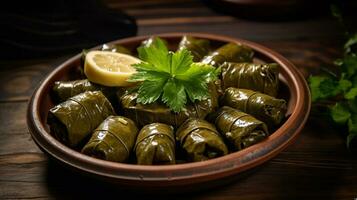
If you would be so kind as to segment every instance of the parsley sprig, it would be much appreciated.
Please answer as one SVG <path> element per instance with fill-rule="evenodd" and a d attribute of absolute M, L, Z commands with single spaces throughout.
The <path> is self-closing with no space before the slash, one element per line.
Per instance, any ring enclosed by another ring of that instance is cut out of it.
<path fill-rule="evenodd" d="M 357 53 L 356 49 L 357 45 L 357 34 L 353 34 L 344 45 L 344 54 L 342 58 L 336 60 L 334 63 L 340 72 L 340 75 L 332 74 L 328 74 L 313 76 L 309 77 L 309 84 L 312 95 L 312 102 L 317 103 L 322 103 L 328 101 L 327 107 L 329 111 L 330 116 L 334 122 L 340 125 L 347 126 L 348 130 L 347 141 L 347 146 L 349 147 L 353 140 L 357 138 Z"/>
<path fill-rule="evenodd" d="M 315 109 L 320 117 L 324 115 L 327 116 L 337 124 L 347 128 L 347 139 L 346 143 L 348 148 L 357 141 L 357 34 L 355 31 L 354 27 L 349 27 L 347 23 L 345 23 L 345 15 L 342 13 L 341 6 L 337 5 L 331 5 L 332 14 L 340 23 L 347 37 L 347 41 L 345 44 L 342 58 L 336 59 L 334 64 L 338 72 L 337 74 L 323 67 L 327 73 L 309 77 L 309 84 L 312 96 L 312 101 Z"/>
<path fill-rule="evenodd" d="M 217 78 L 220 72 L 220 68 L 216 68 L 206 64 L 193 62 L 193 57 L 189 51 L 185 49 L 175 52 L 169 51 L 163 40 L 159 38 L 155 38 L 152 44 L 147 46 L 142 46 L 138 48 L 139 57 L 143 62 L 133 65 L 136 69 L 137 72 L 130 77 L 128 81 L 135 82 L 139 82 L 137 102 L 139 103 L 148 104 L 159 100 L 165 103 L 169 108 L 175 112 L 178 112 L 182 110 L 189 99 L 191 102 L 200 101 L 209 97 L 209 93 L 207 84 Z"/>

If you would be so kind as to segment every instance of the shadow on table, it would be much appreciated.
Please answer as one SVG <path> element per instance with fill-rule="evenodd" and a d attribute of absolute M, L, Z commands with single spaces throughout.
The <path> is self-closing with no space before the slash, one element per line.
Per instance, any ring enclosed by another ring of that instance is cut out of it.
<path fill-rule="evenodd" d="M 124 188 L 120 186 L 109 183 L 84 175 L 79 172 L 73 171 L 64 167 L 55 160 L 49 159 L 48 164 L 46 178 L 48 189 L 51 195 L 57 198 L 61 199 L 65 198 L 66 199 L 78 198 L 83 199 L 92 199 L 100 197 L 101 199 L 106 198 L 113 198 L 120 199 L 120 197 L 126 197 L 152 199 L 150 198 L 161 199 L 167 199 L 168 195 L 172 199 L 186 199 L 189 197 L 200 196 L 204 193 L 206 195 L 212 192 L 211 188 L 215 188 L 214 191 L 220 190 L 220 188 L 224 187 L 233 182 L 245 179 L 258 169 L 258 168 L 245 173 L 241 173 L 239 176 L 228 178 L 218 184 L 213 184 L 203 189 L 196 190 L 193 188 L 185 188 L 185 192 L 180 189 L 170 191 L 166 190 L 150 191 L 145 191 L 134 188 Z"/>
<path fill-rule="evenodd" d="M 48 163 L 47 178 L 47 184 L 50 195 L 58 199 L 114 199 L 136 198 L 155 199 L 186 199 L 237 199 L 261 199 L 261 197 L 269 199 L 312 199 L 310 198 L 329 200 L 335 199 L 334 197 L 336 189 L 340 182 L 339 177 L 343 176 L 343 170 L 338 173 L 333 173 L 329 170 L 324 170 L 298 166 L 290 167 L 283 166 L 286 164 L 276 164 L 276 162 L 269 162 L 261 166 L 232 178 L 222 185 L 216 186 L 214 188 L 190 192 L 184 192 L 179 189 L 173 193 L 169 193 L 166 191 L 156 191 L 152 193 L 144 193 L 134 188 L 130 190 L 88 177 L 65 168 L 61 165 L 51 159 Z"/>

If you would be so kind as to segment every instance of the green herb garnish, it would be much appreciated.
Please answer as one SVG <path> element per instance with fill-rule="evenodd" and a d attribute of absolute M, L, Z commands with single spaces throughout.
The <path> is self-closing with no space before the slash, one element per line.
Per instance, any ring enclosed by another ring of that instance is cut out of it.
<path fill-rule="evenodd" d="M 337 5 L 332 5 L 331 7 L 332 15 L 338 20 L 345 31 L 345 35 L 347 36 L 347 41 L 344 46 L 344 50 L 343 57 L 335 60 L 334 65 L 336 66 L 338 73 L 332 72 L 326 68 L 321 67 L 328 73 L 309 77 L 309 85 L 311 90 L 313 106 L 313 111 L 315 109 L 320 117 L 325 114 L 337 124 L 348 128 L 347 140 L 346 141 L 347 147 L 350 147 L 352 143 L 357 137 L 357 33 L 353 33 L 350 29 L 345 23 L 343 14 Z"/>
<path fill-rule="evenodd" d="M 139 57 L 143 62 L 133 65 L 136 69 L 137 72 L 130 77 L 128 81 L 135 82 L 139 82 L 137 102 L 139 103 L 148 104 L 160 100 L 166 104 L 173 111 L 178 112 L 182 110 L 187 102 L 187 96 L 192 103 L 196 100 L 200 101 L 209 97 L 209 93 L 207 83 L 216 79 L 220 73 L 220 69 L 206 64 L 193 62 L 193 57 L 189 51 L 185 49 L 175 52 L 169 51 L 164 42 L 159 38 L 155 38 L 152 45 L 139 47 L 138 50 Z"/>
<path fill-rule="evenodd" d="M 346 126 L 348 127 L 347 146 L 349 147 L 351 143 L 357 136 L 357 52 L 353 51 L 357 43 L 357 34 L 351 36 L 344 46 L 344 56 L 334 62 L 335 66 L 339 69 L 340 73 L 339 75 L 333 74 L 328 74 L 309 77 L 309 84 L 312 95 L 312 101 L 315 103 L 325 103 L 324 105 L 328 108 L 330 116 L 335 123 Z"/>

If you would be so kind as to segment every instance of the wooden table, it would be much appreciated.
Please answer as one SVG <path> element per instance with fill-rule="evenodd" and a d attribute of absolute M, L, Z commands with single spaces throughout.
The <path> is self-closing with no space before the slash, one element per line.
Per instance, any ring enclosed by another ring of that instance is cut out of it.
<path fill-rule="evenodd" d="M 0 199 L 41 199 L 56 198 L 60 199 L 77 198 L 83 199 L 95 197 L 102 195 L 115 198 L 122 198 L 124 194 L 132 194 L 69 171 L 50 160 L 39 149 L 32 140 L 27 128 L 25 115 L 28 101 L 33 91 L 43 78 L 60 63 L 72 55 L 66 55 L 61 57 L 32 60 L 21 60 L 9 62 L 1 62 L 0 79 Z M 310 118 L 297 141 L 273 159 L 255 170 L 247 176 L 228 185 L 206 191 L 189 194 L 180 194 L 171 196 L 194 199 L 346 199 L 351 200 L 357 197 L 357 162 L 356 155 L 346 150 L 345 139 L 340 130 Z M 301 21 L 283 22 L 259 22 L 240 19 L 215 13 L 200 2 L 189 0 L 176 0 L 170 1 L 160 0 L 123 1 L 125 3 L 111 3 L 110 6 L 123 9 L 128 13 L 136 17 L 139 28 L 138 35 L 183 31 L 204 32 L 220 34 L 247 39 L 260 43 L 279 52 L 291 60 L 305 75 L 318 72 L 321 65 L 329 65 L 333 59 L 339 55 L 341 43 L 341 33 L 338 24 L 332 19 L 327 16 L 314 18 Z M 147 195 L 141 198 L 151 197 Z"/>

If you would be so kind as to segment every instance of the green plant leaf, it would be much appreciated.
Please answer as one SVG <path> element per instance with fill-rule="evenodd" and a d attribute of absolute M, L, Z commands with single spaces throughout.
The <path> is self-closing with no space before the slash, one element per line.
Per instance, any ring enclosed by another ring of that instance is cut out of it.
<path fill-rule="evenodd" d="M 349 133 L 357 133 L 357 115 L 351 115 L 349 119 L 348 120 L 348 129 Z"/>
<path fill-rule="evenodd" d="M 351 89 L 344 95 L 345 99 L 351 100 L 356 98 L 355 97 L 357 96 L 357 88 L 353 88 Z"/>
<path fill-rule="evenodd" d="M 139 103 L 147 104 L 155 102 L 160 96 L 162 92 L 162 89 L 167 81 L 167 79 L 165 79 L 164 77 L 160 79 L 159 78 L 155 81 L 144 81 L 139 87 L 137 101 Z"/>
<path fill-rule="evenodd" d="M 169 79 L 165 85 L 163 89 L 163 93 L 162 98 L 163 102 L 167 104 L 173 111 L 177 112 L 181 111 L 187 100 L 186 101 L 186 97 L 184 85 L 174 79 Z"/>
<path fill-rule="evenodd" d="M 353 132 L 351 134 L 350 132 L 347 136 L 347 138 L 346 145 L 347 143 L 347 148 L 350 148 L 352 142 L 356 137 L 357 139 L 357 133 Z"/>
<path fill-rule="evenodd" d="M 209 97 L 209 94 L 207 84 L 208 83 L 217 79 L 220 72 L 220 68 L 216 68 L 210 65 L 201 63 L 193 63 L 193 57 L 190 52 L 186 49 L 181 50 L 174 53 L 169 51 L 168 50 L 165 44 L 160 38 L 157 38 L 149 44 L 145 44 L 138 48 L 138 53 L 143 62 L 133 65 L 137 71 L 129 78 L 129 82 L 138 82 L 139 85 L 137 102 L 145 104 L 154 102 L 161 98 L 161 101 L 165 103 L 172 111 L 179 112 L 184 108 L 188 98 L 193 102 L 196 100 L 200 101 Z"/>
<path fill-rule="evenodd" d="M 138 49 L 139 58 L 144 61 L 150 64 L 151 69 L 157 71 L 170 73 L 170 69 L 166 67 L 171 64 L 171 60 L 172 54 L 170 53 L 169 52 L 163 41 L 159 38 L 155 38 L 152 45 L 144 46 L 140 46 Z M 136 66 L 142 66 L 142 64 L 138 63 L 140 64 L 133 65 Z M 148 67 L 149 65 L 145 66 Z"/>
<path fill-rule="evenodd" d="M 331 116 L 334 121 L 338 124 L 342 124 L 340 125 L 346 124 L 346 123 L 350 118 L 351 117 L 351 113 L 349 111 L 347 106 L 341 103 L 336 103 L 331 109 Z"/>
<path fill-rule="evenodd" d="M 205 99 L 209 97 L 208 87 L 206 83 L 204 82 L 196 83 L 193 81 L 184 81 L 182 82 L 185 87 L 185 90 L 187 94 L 191 101 L 192 102 L 194 102 L 196 100 L 200 101 Z"/>
<path fill-rule="evenodd" d="M 310 76 L 308 82 L 309 80 L 310 91 L 311 89 L 312 101 L 314 102 L 320 99 L 325 99 L 336 95 L 338 90 L 338 85 L 337 81 L 329 77 L 321 76 Z"/>
<path fill-rule="evenodd" d="M 353 34 L 345 44 L 344 47 L 345 51 L 345 55 L 346 54 L 356 53 L 354 52 L 353 51 L 353 47 L 357 45 L 357 33 L 356 33 L 354 34 Z"/>
<path fill-rule="evenodd" d="M 341 92 L 345 92 L 349 90 L 352 86 L 352 82 L 348 80 L 344 79 L 340 79 L 338 83 L 338 87 L 337 91 L 335 91 L 336 93 Z"/>
<path fill-rule="evenodd" d="M 171 73 L 174 74 L 178 74 L 186 72 L 190 67 L 190 66 L 193 62 L 193 57 L 190 52 L 186 49 L 183 49 L 173 54 L 172 59 Z"/>
<path fill-rule="evenodd" d="M 345 55 L 342 61 L 342 66 L 341 64 L 342 70 L 342 71 L 346 73 L 347 74 L 347 78 L 349 78 L 355 75 L 357 70 L 357 56 L 355 55 Z"/>

